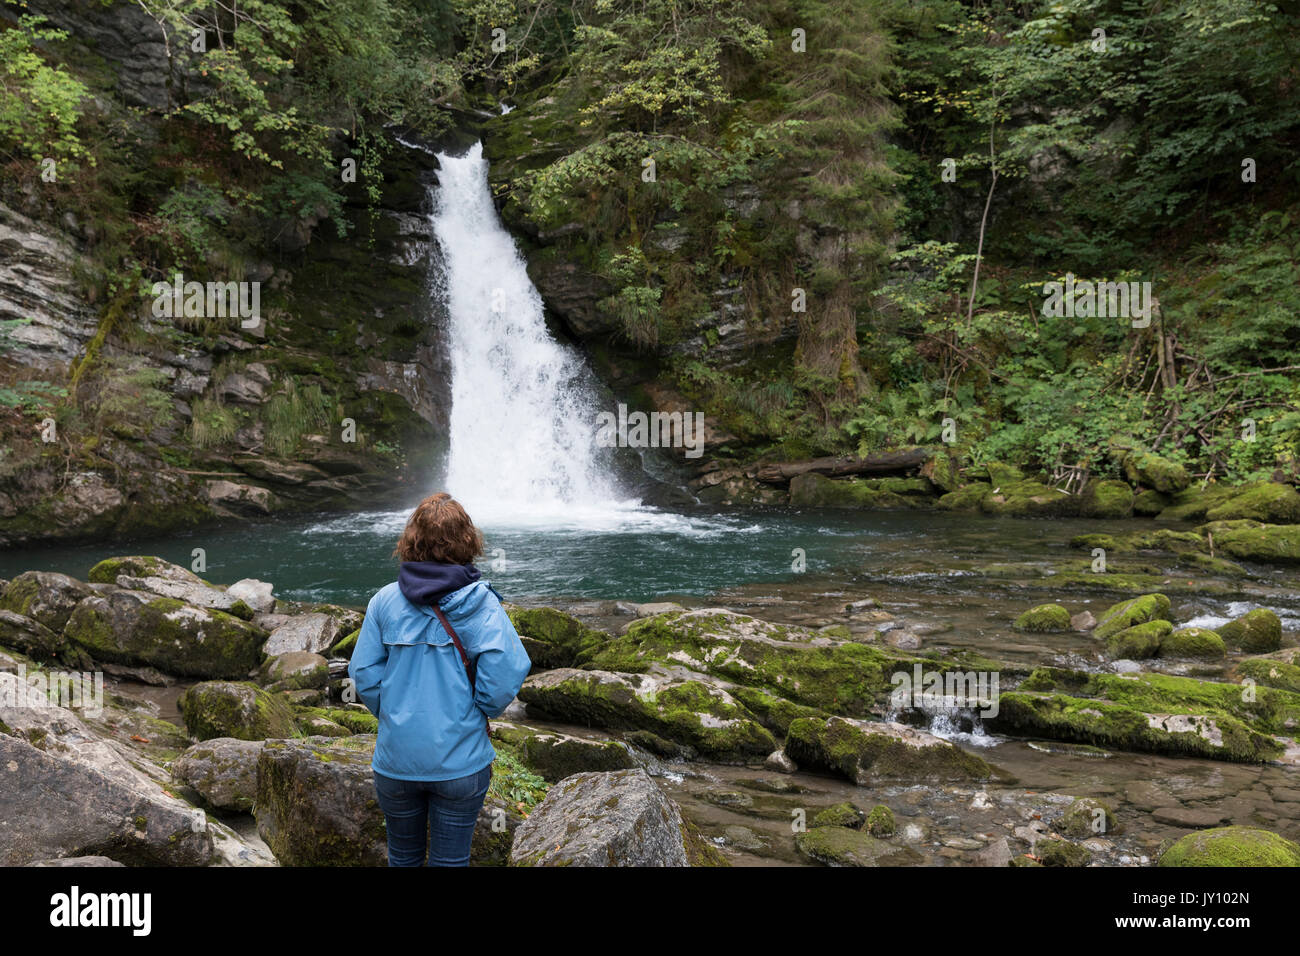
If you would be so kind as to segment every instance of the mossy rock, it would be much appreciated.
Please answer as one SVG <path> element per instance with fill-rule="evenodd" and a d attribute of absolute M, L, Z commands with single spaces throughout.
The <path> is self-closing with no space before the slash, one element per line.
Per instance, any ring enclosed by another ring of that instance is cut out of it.
<path fill-rule="evenodd" d="M 1024 480 L 1026 476 L 1018 467 L 996 462 L 988 462 L 980 470 L 988 479 L 992 487 L 1006 486 Z"/>
<path fill-rule="evenodd" d="M 378 734 L 378 719 L 362 707 L 356 708 L 344 708 L 299 706 L 293 709 L 299 721 L 305 718 L 317 717 L 328 720 L 344 728 L 352 734 Z"/>
<path fill-rule="evenodd" d="M 858 829 L 863 827 L 867 816 L 849 801 L 845 801 L 824 809 L 815 815 L 810 823 L 810 827 L 837 826 Z"/>
<path fill-rule="evenodd" d="M 1132 501 L 1132 510 L 1134 515 L 1145 517 L 1154 517 L 1169 507 L 1171 500 L 1169 496 L 1152 489 L 1147 489 L 1134 495 Z"/>
<path fill-rule="evenodd" d="M 103 560 L 93 566 L 88 573 L 88 580 L 93 583 L 116 584 L 118 576 L 125 575 L 136 578 L 151 577 L 160 577 L 170 580 L 190 581 L 197 583 L 206 583 L 193 572 L 158 557 L 145 555 L 111 557 Z"/>
<path fill-rule="evenodd" d="M 1063 816 L 1059 827 L 1060 831 L 1068 836 L 1079 839 L 1112 834 L 1118 831 L 1117 821 L 1112 808 L 1107 804 L 1095 798 L 1078 798 L 1068 807 Z"/>
<path fill-rule="evenodd" d="M 260 740 L 298 736 L 297 725 L 290 707 L 280 698 L 251 683 L 242 682 L 212 681 L 194 685 L 178 698 L 178 705 L 190 734 L 200 740 L 224 737 L 246 740 Z"/>
<path fill-rule="evenodd" d="M 350 660 L 360 633 L 361 628 L 357 628 L 342 638 L 330 648 L 328 652 L 330 656 L 337 657 L 343 657 Z"/>
<path fill-rule="evenodd" d="M 1106 655 L 1113 659 L 1140 660 L 1156 656 L 1160 651 L 1163 640 L 1173 632 L 1173 625 L 1167 620 L 1153 620 L 1113 633 L 1106 638 Z"/>
<path fill-rule="evenodd" d="M 0 648 L 15 651 L 37 662 L 63 665 L 74 669 L 84 671 L 92 669 L 92 662 L 84 651 L 72 645 L 63 635 L 48 628 L 37 620 L 9 610 L 0 610 Z"/>
<path fill-rule="evenodd" d="M 1096 638 L 1105 641 L 1111 636 L 1134 626 L 1156 620 L 1171 621 L 1171 601 L 1163 594 L 1155 593 L 1144 595 L 1112 605 L 1100 616 L 1098 624 L 1093 633 Z"/>
<path fill-rule="evenodd" d="M 979 757 L 933 735 L 897 724 L 879 723 L 833 717 L 826 720 L 804 718 L 792 722 L 784 747 L 787 754 L 801 766 L 836 773 L 860 786 L 868 786 L 884 780 L 927 781 L 981 781 L 1000 776 L 1000 772 Z"/>
<path fill-rule="evenodd" d="M 1237 667 L 1237 673 L 1243 678 L 1248 678 L 1268 687 L 1277 688 L 1300 693 L 1300 667 L 1286 662 L 1265 657 L 1255 657 L 1241 661 Z"/>
<path fill-rule="evenodd" d="M 1203 830 L 1188 834 L 1177 841 L 1160 855 L 1157 865 L 1162 867 L 1300 867 L 1300 845 L 1267 830 L 1241 826 L 1229 826 Z"/>
<path fill-rule="evenodd" d="M 573 616 L 550 607 L 526 608 L 512 606 L 507 609 L 512 623 L 523 641 L 536 670 L 547 668 L 572 667 L 586 663 L 591 657 L 612 640 L 610 635 L 586 626 Z"/>
<path fill-rule="evenodd" d="M 1068 517 L 1080 514 L 1081 503 L 1078 497 L 1036 481 L 1025 480 L 995 485 L 993 491 L 982 499 L 979 506 L 981 511 L 987 514 L 1003 516 Z"/>
<path fill-rule="evenodd" d="M 891 836 L 895 833 L 896 825 L 894 814 L 888 806 L 882 804 L 876 806 L 868 813 L 864 829 L 870 834 L 877 837 L 886 837 Z"/>
<path fill-rule="evenodd" d="M 521 749 L 524 763 L 548 781 L 554 783 L 575 773 L 590 771 L 604 771 L 630 769 L 638 766 L 629 749 L 619 741 L 594 741 L 556 733 L 538 733 L 523 738 Z"/>
<path fill-rule="evenodd" d="M 1258 608 L 1216 629 L 1218 634 L 1228 646 L 1254 654 L 1266 653 L 1277 650 L 1280 646 L 1282 630 L 1280 618 L 1272 611 L 1265 608 Z"/>
<path fill-rule="evenodd" d="M 815 473 L 806 473 L 795 477 L 790 481 L 789 506 L 794 507 L 876 510 L 904 510 L 917 507 L 916 493 L 909 485 L 907 494 L 875 486 L 867 480 L 851 478 L 847 479 L 831 479 Z"/>
<path fill-rule="evenodd" d="M 1132 488 L 1125 482 L 1113 480 L 1091 480 L 1080 495 L 1079 513 L 1082 517 L 1099 518 L 1128 518 L 1133 512 L 1134 493 Z"/>
<path fill-rule="evenodd" d="M 268 636 L 266 631 L 229 614 L 138 591 L 122 590 L 87 598 L 78 604 L 64 627 L 64 636 L 98 660 L 122 664 L 151 666 L 173 675 L 207 678 L 242 678 L 261 664 L 263 656 L 262 648 Z"/>
<path fill-rule="evenodd" d="M 797 834 L 795 842 L 799 851 L 812 859 L 829 866 L 848 866 L 861 867 L 917 865 L 923 861 L 919 853 L 910 847 L 897 847 L 860 830 L 839 826 L 822 826 Z"/>
<path fill-rule="evenodd" d="M 1063 632 L 1070 630 L 1070 612 L 1060 604 L 1043 604 L 1027 610 L 1017 617 L 1012 626 L 1014 630 L 1028 632 L 1040 633 Z"/>
<path fill-rule="evenodd" d="M 960 477 L 955 462 L 945 451 L 941 450 L 933 455 L 921 469 L 921 474 L 943 493 L 949 493 L 957 490 L 960 485 Z"/>
<path fill-rule="evenodd" d="M 98 593 L 88 585 L 69 576 L 53 572 L 29 571 L 18 575 L 7 583 L 0 595 L 0 608 L 32 619 L 55 633 L 61 633 L 77 605 L 86 598 Z"/>
<path fill-rule="evenodd" d="M 1238 578 L 1249 577 L 1249 572 L 1240 565 L 1233 562 L 1206 554 L 1193 552 L 1186 552 L 1178 555 L 1178 564 L 1185 566 L 1195 568 L 1206 573 L 1223 577 Z"/>
<path fill-rule="evenodd" d="M 1205 628 L 1185 628 L 1174 631 L 1162 639 L 1158 654 L 1162 657 L 1200 659 L 1213 660 L 1226 658 L 1226 648 L 1222 637 L 1212 630 Z"/>
<path fill-rule="evenodd" d="M 780 697 L 774 696 L 756 688 L 738 686 L 732 689 L 731 693 L 754 714 L 762 724 L 779 736 L 785 736 L 791 723 L 798 718 L 824 718 L 830 715 L 819 709 L 795 703 Z"/>
<path fill-rule="evenodd" d="M 1085 867 L 1091 862 L 1091 852 L 1085 847 L 1067 840 L 1056 838 L 1048 838 L 1037 841 L 1033 849 L 1044 867 Z"/>
<path fill-rule="evenodd" d="M 1198 486 L 1187 488 L 1171 496 L 1169 505 L 1158 514 L 1159 520 L 1178 520 L 1182 521 L 1203 520 L 1208 512 L 1228 500 L 1237 493 L 1237 489 L 1226 485 L 1212 484 L 1202 488 Z"/>
<path fill-rule="evenodd" d="M 981 502 L 992 492 L 993 486 L 985 482 L 975 482 L 964 486 L 941 496 L 937 503 L 937 507 L 942 510 L 975 512 L 979 510 Z"/>
<path fill-rule="evenodd" d="M 1191 480 L 1186 470 L 1181 464 L 1149 451 L 1139 449 L 1131 451 L 1123 457 L 1121 465 L 1127 480 L 1134 485 L 1140 485 L 1167 494 L 1175 493 L 1187 488 Z"/>
<path fill-rule="evenodd" d="M 1233 557 L 1243 560 L 1286 565 L 1300 564 L 1300 525 L 1268 525 L 1255 528 L 1245 527 L 1227 531 L 1215 537 L 1216 546 Z"/>
<path fill-rule="evenodd" d="M 276 690 L 295 690 L 324 688 L 329 682 L 329 662 L 322 656 L 305 651 L 294 651 L 267 659 L 259 670 L 257 680 L 264 685 L 274 685 Z"/>
<path fill-rule="evenodd" d="M 1205 512 L 1208 521 L 1240 519 L 1250 519 L 1270 524 L 1300 524 L 1300 493 L 1288 485 L 1271 482 L 1261 482 L 1242 487 L 1235 495 Z"/>

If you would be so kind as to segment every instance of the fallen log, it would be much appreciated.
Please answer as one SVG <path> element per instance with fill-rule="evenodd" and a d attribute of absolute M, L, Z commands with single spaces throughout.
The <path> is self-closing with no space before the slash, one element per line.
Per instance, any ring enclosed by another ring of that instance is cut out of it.
<path fill-rule="evenodd" d="M 770 463 L 759 466 L 754 476 L 758 481 L 774 484 L 785 484 L 798 475 L 814 473 L 833 478 L 852 475 L 901 473 L 918 468 L 930 458 L 931 452 L 922 447 L 881 453 L 863 458 L 852 456 L 828 457 L 801 461 Z"/>

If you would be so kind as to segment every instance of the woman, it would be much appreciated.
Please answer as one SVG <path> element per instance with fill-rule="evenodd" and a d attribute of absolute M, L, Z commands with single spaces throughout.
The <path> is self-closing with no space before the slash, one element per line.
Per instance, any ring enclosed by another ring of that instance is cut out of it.
<path fill-rule="evenodd" d="M 401 559 L 398 581 L 381 588 L 370 601 L 348 670 L 359 697 L 380 722 L 372 765 L 378 801 L 386 819 L 390 866 L 457 866 L 467 866 L 475 824 L 489 785 L 495 753 L 488 736 L 487 719 L 500 715 L 516 695 L 532 664 L 496 593 L 471 562 L 484 551 L 482 537 L 463 508 L 445 492 L 427 497 L 412 513 L 393 554 Z"/>

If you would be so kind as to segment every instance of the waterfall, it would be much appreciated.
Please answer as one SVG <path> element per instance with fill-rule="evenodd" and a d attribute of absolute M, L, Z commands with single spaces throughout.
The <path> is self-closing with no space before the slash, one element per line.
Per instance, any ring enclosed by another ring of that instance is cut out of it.
<path fill-rule="evenodd" d="M 441 269 L 430 294 L 442 297 L 447 312 L 452 401 L 446 487 L 476 517 L 526 523 L 595 510 L 616 511 L 636 503 L 620 501 L 609 472 L 609 461 L 595 443 L 597 409 L 592 376 L 575 350 L 554 341 L 545 324 L 542 299 L 528 277 L 525 262 L 499 219 L 490 194 L 481 142 L 460 157 L 439 153 L 438 183 L 433 192 L 432 226 L 441 254 Z"/>

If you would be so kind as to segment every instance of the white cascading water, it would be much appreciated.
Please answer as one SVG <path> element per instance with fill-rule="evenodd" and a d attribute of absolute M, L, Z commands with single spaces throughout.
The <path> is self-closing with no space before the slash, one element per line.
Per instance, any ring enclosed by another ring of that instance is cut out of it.
<path fill-rule="evenodd" d="M 512 524 L 569 523 L 582 516 L 623 511 L 636 503 L 620 501 L 595 440 L 597 411 L 580 356 L 553 340 L 545 324 L 542 299 L 528 277 L 525 262 L 501 222 L 491 199 L 481 144 L 476 143 L 463 157 L 440 153 L 432 225 L 442 253 L 441 277 L 431 292 L 444 297 L 448 315 L 452 402 L 446 487 L 474 516 Z"/>

